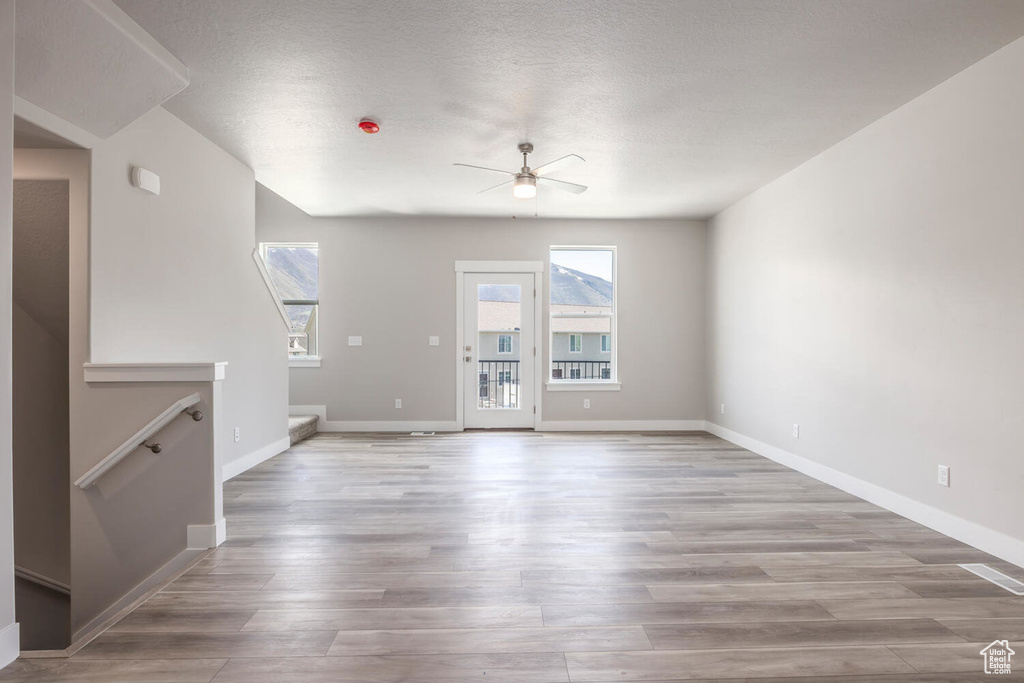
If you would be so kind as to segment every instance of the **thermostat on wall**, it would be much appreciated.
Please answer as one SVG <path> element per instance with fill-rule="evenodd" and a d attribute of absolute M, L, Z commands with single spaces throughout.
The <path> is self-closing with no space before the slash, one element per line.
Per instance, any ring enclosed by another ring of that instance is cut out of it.
<path fill-rule="evenodd" d="M 160 195 L 160 177 L 156 174 L 146 169 L 137 166 L 132 168 L 131 173 L 131 179 L 132 185 L 154 195 Z"/>

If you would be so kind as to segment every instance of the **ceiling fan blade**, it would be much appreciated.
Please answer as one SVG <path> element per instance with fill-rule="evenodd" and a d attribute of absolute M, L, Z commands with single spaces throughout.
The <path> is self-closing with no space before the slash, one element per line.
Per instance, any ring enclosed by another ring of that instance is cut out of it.
<path fill-rule="evenodd" d="M 496 185 L 477 192 L 477 194 L 481 194 L 497 188 L 505 186 L 511 184 L 514 180 L 509 180 Z"/>
<path fill-rule="evenodd" d="M 531 170 L 534 175 L 542 176 L 555 171 L 572 166 L 585 161 L 582 157 L 574 154 L 568 155 Z"/>
<path fill-rule="evenodd" d="M 550 178 L 542 177 L 537 180 L 549 185 L 554 188 L 576 194 L 581 194 L 587 190 L 587 186 L 554 179 Z"/>
<path fill-rule="evenodd" d="M 508 171 L 472 165 L 459 163 L 456 163 L 452 165 L 490 171 L 515 176 L 516 173 Z"/>

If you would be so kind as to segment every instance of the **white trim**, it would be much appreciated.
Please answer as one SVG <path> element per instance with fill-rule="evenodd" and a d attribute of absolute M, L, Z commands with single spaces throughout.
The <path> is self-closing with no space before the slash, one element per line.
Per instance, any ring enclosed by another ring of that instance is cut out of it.
<path fill-rule="evenodd" d="M 20 651 L 20 627 L 18 622 L 14 622 L 3 629 L 0 633 L 0 668 L 5 667 L 19 657 Z"/>
<path fill-rule="evenodd" d="M 120 462 L 129 454 L 142 446 L 145 441 L 169 424 L 186 410 L 198 404 L 201 400 L 200 394 L 194 393 L 177 401 L 167 408 L 102 460 L 75 481 L 75 485 L 82 489 L 86 489 L 90 487 L 101 477 Z"/>
<path fill-rule="evenodd" d="M 571 421 L 545 421 L 540 424 L 539 431 L 570 431 L 589 432 L 612 431 L 703 431 L 705 423 L 703 420 L 575 420 Z"/>
<path fill-rule="evenodd" d="M 321 357 L 289 357 L 288 364 L 290 368 L 317 368 L 321 367 Z"/>
<path fill-rule="evenodd" d="M 197 525 L 187 525 L 186 544 L 188 549 L 197 549 L 202 550 L 215 548 L 221 545 L 226 539 L 226 520 L 223 517 L 213 524 Z"/>
<path fill-rule="evenodd" d="M 54 591 L 69 595 L 71 590 L 69 585 L 52 578 L 17 565 L 14 565 L 14 576 Z"/>
<path fill-rule="evenodd" d="M 289 416 L 295 416 L 314 415 L 318 416 L 318 431 L 323 431 L 323 426 L 327 421 L 327 416 L 326 405 L 289 405 Z"/>
<path fill-rule="evenodd" d="M 407 432 L 420 431 L 451 432 L 460 431 L 455 421 L 339 421 L 325 421 L 320 423 L 320 432 Z"/>
<path fill-rule="evenodd" d="M 536 273 L 543 272 L 543 261 L 466 261 L 456 260 L 455 265 L 455 272 L 468 273 Z"/>
<path fill-rule="evenodd" d="M 83 363 L 84 381 L 91 382 L 209 382 L 225 380 L 227 362 L 207 362 L 205 363 Z"/>
<path fill-rule="evenodd" d="M 464 272 L 459 271 L 459 263 L 457 260 L 456 265 L 456 329 L 454 337 L 456 341 L 455 350 L 456 376 L 456 431 L 463 431 L 465 423 L 465 409 L 464 405 L 465 397 L 464 357 L 465 333 L 464 327 L 465 305 L 464 301 L 465 289 L 465 281 Z"/>
<path fill-rule="evenodd" d="M 72 646 L 67 650 L 79 649 L 115 623 L 133 608 L 179 575 L 193 563 L 210 551 L 199 549 L 185 549 L 137 585 L 113 604 L 74 633 L 72 637 Z"/>
<path fill-rule="evenodd" d="M 904 517 L 1018 566 L 1024 567 L 1024 541 L 947 512 L 811 460 L 722 427 L 711 422 L 706 422 L 706 431 L 728 441 Z"/>
<path fill-rule="evenodd" d="M 252 255 L 261 276 L 268 291 L 271 296 L 287 330 L 290 332 L 291 328 L 291 323 L 275 285 L 273 283 L 262 255 L 262 243 L 260 247 L 254 248 Z"/>
<path fill-rule="evenodd" d="M 579 381 L 567 380 L 551 380 L 545 384 L 546 391 L 617 391 L 621 390 L 621 383 L 604 380 Z"/>
<path fill-rule="evenodd" d="M 222 468 L 222 477 L 225 482 L 240 474 L 285 451 L 290 447 L 290 438 L 286 436 L 265 446 L 226 463 Z"/>

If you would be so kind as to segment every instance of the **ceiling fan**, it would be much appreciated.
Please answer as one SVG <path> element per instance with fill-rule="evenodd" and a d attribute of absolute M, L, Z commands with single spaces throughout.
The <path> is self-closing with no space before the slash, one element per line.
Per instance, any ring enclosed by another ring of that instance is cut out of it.
<path fill-rule="evenodd" d="M 478 194 L 511 184 L 513 191 L 513 196 L 520 199 L 529 199 L 536 196 L 538 180 L 551 187 L 576 194 L 580 194 L 587 190 L 587 186 L 554 179 L 545 176 L 550 173 L 586 160 L 573 153 L 531 170 L 527 164 L 527 155 L 533 152 L 534 147 L 532 143 L 521 143 L 518 148 L 523 157 L 523 166 L 519 172 L 514 172 L 460 163 L 454 165 L 500 173 L 512 176 L 511 179 L 494 186 L 481 190 Z"/>

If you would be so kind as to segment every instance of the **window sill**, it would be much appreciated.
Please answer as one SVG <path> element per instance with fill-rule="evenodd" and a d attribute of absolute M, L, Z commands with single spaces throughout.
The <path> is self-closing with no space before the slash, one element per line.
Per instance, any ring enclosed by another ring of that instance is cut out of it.
<path fill-rule="evenodd" d="M 546 387 L 547 391 L 617 391 L 621 390 L 621 383 L 613 381 L 573 381 L 550 381 L 546 383 Z"/>
<path fill-rule="evenodd" d="M 321 359 L 318 357 L 308 357 L 304 358 L 289 358 L 288 362 L 290 368 L 306 368 L 310 367 L 317 368 L 321 367 Z"/>

